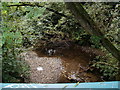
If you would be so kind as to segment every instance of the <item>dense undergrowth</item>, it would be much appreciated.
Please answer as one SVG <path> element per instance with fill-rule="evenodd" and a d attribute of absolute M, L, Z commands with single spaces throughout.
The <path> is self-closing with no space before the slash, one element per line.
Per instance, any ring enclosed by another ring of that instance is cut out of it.
<path fill-rule="evenodd" d="M 118 66 L 117 68 L 118 61 L 109 53 L 107 51 L 104 47 L 102 47 L 100 43 L 100 39 L 96 36 L 91 36 L 86 32 L 82 29 L 81 25 L 77 23 L 73 16 L 66 8 L 64 3 L 26 3 L 5 3 L 1 2 L 2 9 L 2 13 L 1 11 L 2 19 L 2 40 L 1 44 L 2 50 L 2 62 L 3 82 L 25 82 L 23 81 L 25 80 L 21 81 L 25 77 L 27 77 L 29 69 L 23 61 L 19 60 L 20 59 L 19 54 L 28 48 L 32 47 L 34 48 L 38 47 L 42 44 L 45 44 L 49 42 L 59 42 L 67 40 L 75 43 L 82 46 L 87 46 L 100 49 L 106 53 L 106 57 L 101 57 L 97 56 L 92 62 L 92 66 L 100 69 L 100 70 L 103 75 L 103 77 L 107 77 L 109 81 L 110 80 L 116 80 L 115 78 L 118 71 Z M 84 3 L 83 5 L 86 9 L 87 11 L 101 29 L 105 36 L 115 45 L 118 50 L 120 50 L 119 43 L 120 36 L 119 33 L 120 30 L 119 25 L 120 24 L 118 14 L 119 4 L 117 3 Z M 12 5 L 16 5 L 17 6 L 12 6 Z M 19 5 L 23 5 L 24 6 L 19 6 Z M 44 43 L 42 42 L 40 41 L 44 41 Z"/>

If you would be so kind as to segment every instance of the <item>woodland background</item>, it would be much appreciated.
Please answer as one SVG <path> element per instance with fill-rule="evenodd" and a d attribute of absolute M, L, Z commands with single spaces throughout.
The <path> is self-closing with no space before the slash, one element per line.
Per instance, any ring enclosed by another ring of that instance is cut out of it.
<path fill-rule="evenodd" d="M 117 80 L 116 76 L 118 72 L 118 65 L 119 61 L 115 58 L 102 46 L 100 41 L 100 37 L 99 37 L 95 35 L 91 35 L 84 30 L 74 17 L 74 15 L 66 8 L 66 4 L 64 2 L 58 3 L 53 3 L 43 2 L 39 3 L 21 2 L 22 3 L 17 2 L 11 3 L 6 2 L 2 2 L 0 3 L 1 9 L 1 16 L 0 18 L 1 22 L 0 45 L 2 48 L 0 51 L 0 57 L 2 60 L 2 81 L 5 82 L 21 82 L 20 80 L 24 78 L 24 76 L 25 76 L 29 75 L 28 70 L 29 72 L 29 66 L 25 64 L 26 63 L 17 59 L 20 59 L 19 55 L 24 51 L 27 51 L 28 49 L 35 48 L 39 46 L 40 46 L 40 41 L 43 40 L 45 45 L 49 42 L 68 40 L 82 46 L 87 46 L 99 49 L 106 53 L 106 56 L 102 57 L 98 56 L 92 61 L 95 62 L 91 65 L 95 67 L 95 68 L 99 68 L 101 73 L 103 77 L 107 77 L 109 81 L 110 80 Z M 119 42 L 120 40 L 120 21 L 119 14 L 120 4 L 116 2 L 107 3 L 97 3 L 94 2 L 90 3 L 82 3 L 82 5 L 90 16 L 95 22 L 99 27 L 104 35 L 117 49 L 118 50 L 120 50 Z"/>

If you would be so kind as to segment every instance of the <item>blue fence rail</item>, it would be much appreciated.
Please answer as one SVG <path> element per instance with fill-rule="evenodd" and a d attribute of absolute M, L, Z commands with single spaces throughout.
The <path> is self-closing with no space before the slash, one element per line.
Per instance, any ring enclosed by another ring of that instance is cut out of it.
<path fill-rule="evenodd" d="M 61 90 L 65 89 L 63 90 L 72 90 L 76 89 L 81 90 L 120 90 L 120 81 L 112 81 L 110 82 L 96 82 L 82 83 L 64 83 L 50 84 L 41 84 L 27 83 L 29 84 L 23 83 L 0 83 L 1 90 L 22 90 L 20 89 L 25 90 L 29 90 L 27 89 L 32 90 L 38 89 L 39 90 L 45 89 L 50 90 L 59 90 L 57 89 Z"/>

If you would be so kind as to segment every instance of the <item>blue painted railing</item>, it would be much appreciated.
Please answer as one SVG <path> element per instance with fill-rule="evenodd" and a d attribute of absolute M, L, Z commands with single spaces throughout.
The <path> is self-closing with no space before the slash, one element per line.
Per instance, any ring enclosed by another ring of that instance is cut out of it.
<path fill-rule="evenodd" d="M 72 90 L 76 89 L 81 90 L 120 90 L 120 81 L 113 81 L 109 82 L 96 82 L 82 83 L 64 83 L 50 84 L 38 84 L 28 83 L 30 84 L 22 83 L 17 84 L 19 83 L 0 83 L 0 86 L 2 90 L 19 90 L 23 89 L 24 90 L 28 90 L 28 87 L 30 90 L 34 90 L 36 89 L 40 90 L 40 89 L 55 90 L 53 89 L 57 90 L 55 89 L 64 90 L 62 89 L 66 90 L 70 90 L 68 89 Z"/>

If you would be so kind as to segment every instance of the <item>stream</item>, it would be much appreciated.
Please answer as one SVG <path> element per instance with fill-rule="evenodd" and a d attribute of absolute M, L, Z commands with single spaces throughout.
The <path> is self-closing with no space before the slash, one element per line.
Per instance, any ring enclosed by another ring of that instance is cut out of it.
<path fill-rule="evenodd" d="M 103 53 L 99 50 L 93 49 L 94 48 L 79 46 L 75 45 L 71 45 L 68 47 L 56 47 L 56 49 L 54 45 L 54 47 L 45 47 L 43 50 L 41 47 L 31 51 L 25 52 L 21 55 L 23 55 L 25 60 L 28 64 L 30 67 L 30 75 L 29 80 L 26 80 L 26 82 L 35 83 L 66 83 L 83 82 L 93 82 L 102 81 L 102 80 L 98 72 L 91 72 L 89 71 L 90 67 L 89 65 L 91 60 L 97 55 L 101 55 L 102 57 Z"/>

